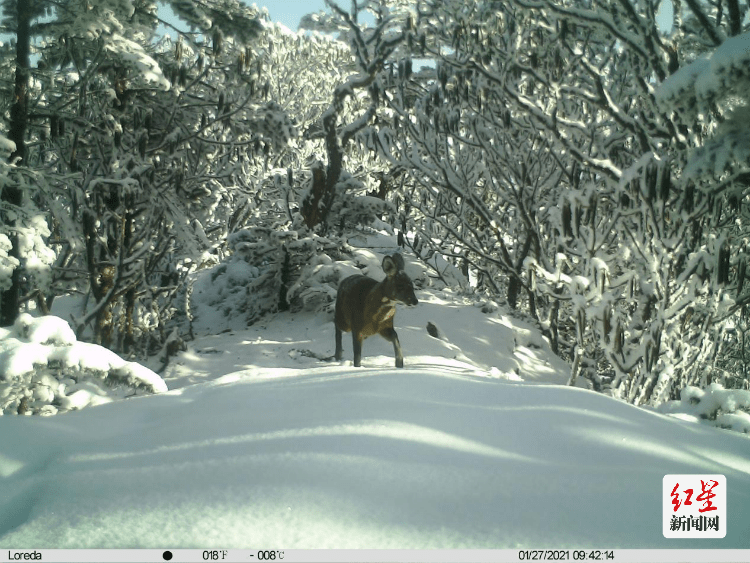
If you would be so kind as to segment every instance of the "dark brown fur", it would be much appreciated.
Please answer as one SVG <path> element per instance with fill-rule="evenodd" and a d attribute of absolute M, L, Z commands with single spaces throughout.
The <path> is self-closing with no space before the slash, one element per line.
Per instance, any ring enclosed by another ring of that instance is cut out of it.
<path fill-rule="evenodd" d="M 403 258 L 398 253 L 384 258 L 382 265 L 386 277 L 381 283 L 362 275 L 353 275 L 343 280 L 339 285 L 335 310 L 336 342 L 335 359 L 340 361 L 343 355 L 342 340 L 342 332 L 352 332 L 354 355 L 354 367 L 360 367 L 362 342 L 367 338 L 377 333 L 387 340 L 393 343 L 397 367 L 403 367 L 403 355 L 398 336 L 393 326 L 393 320 L 398 302 L 408 305 L 414 305 L 418 303 L 411 280 L 403 270 L 404 266 Z"/>

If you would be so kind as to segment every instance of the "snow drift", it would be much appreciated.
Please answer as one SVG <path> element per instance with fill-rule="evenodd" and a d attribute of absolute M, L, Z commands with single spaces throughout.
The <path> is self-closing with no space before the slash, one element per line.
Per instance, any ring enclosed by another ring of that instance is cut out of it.
<path fill-rule="evenodd" d="M 405 369 L 394 369 L 391 344 L 379 338 L 369 339 L 362 369 L 317 359 L 333 353 L 334 328 L 326 314 L 279 313 L 249 328 L 196 338 L 162 375 L 172 391 L 112 403 L 52 417 L 0 417 L 0 549 L 9 548 L 401 548 L 750 548 L 750 466 L 747 436 L 696 423 L 699 417 L 658 414 L 585 389 L 565 387 L 570 368 L 553 355 L 536 329 L 497 310 L 489 314 L 460 302 L 450 291 L 419 291 L 420 306 L 397 313 L 397 324 L 405 355 Z M 665 474 L 725 474 L 728 488 L 727 536 L 723 539 L 665 539 L 662 534 L 662 481 Z M 726 395 L 692 405 L 700 412 L 702 403 L 728 406 Z M 427 335 L 427 321 L 439 327 L 440 339 Z M 212 322 L 205 314 L 195 329 Z"/>
<path fill-rule="evenodd" d="M 657 415 L 590 391 L 561 386 L 515 384 L 474 374 L 458 365 L 420 364 L 405 369 L 383 368 L 320 367 L 290 374 L 290 370 L 233 373 L 208 384 L 191 386 L 162 395 L 119 402 L 54 418 L 4 417 L 0 443 L 0 546 L 7 548 L 177 547 L 182 548 L 508 548 L 524 546 L 635 548 L 750 548 L 750 471 L 746 437 Z M 722 540 L 667 540 L 662 535 L 662 477 L 671 474 L 722 473 L 728 478 L 728 535 Z"/>

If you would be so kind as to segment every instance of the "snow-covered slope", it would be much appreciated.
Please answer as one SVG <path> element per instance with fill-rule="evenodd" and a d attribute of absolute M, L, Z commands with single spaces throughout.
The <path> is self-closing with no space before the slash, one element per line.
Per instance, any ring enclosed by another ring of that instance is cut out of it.
<path fill-rule="evenodd" d="M 418 290 L 419 305 L 413 308 L 400 308 L 395 317 L 395 323 L 404 351 L 406 366 L 429 366 L 455 364 L 474 373 L 505 379 L 565 384 L 569 377 L 569 366 L 550 352 L 549 347 L 536 329 L 529 324 L 498 311 L 488 314 L 482 312 L 481 307 L 461 299 L 448 289 L 440 291 Z M 334 328 L 332 315 L 303 313 L 274 315 L 246 329 L 227 329 L 220 334 L 210 334 L 213 327 L 227 324 L 218 311 L 213 311 L 214 317 L 203 317 L 196 324 L 196 333 L 205 335 L 192 342 L 189 350 L 176 358 L 163 375 L 170 389 L 211 379 L 240 370 L 247 370 L 251 373 L 262 373 L 268 368 L 284 368 L 296 373 L 300 370 L 320 366 L 321 358 L 331 359 L 334 351 Z M 363 367 L 394 367 L 393 346 L 376 335 L 366 340 L 363 346 Z M 344 359 L 351 365 L 352 347 L 350 334 L 344 334 Z M 440 332 L 441 338 L 430 337 L 426 329 L 427 323 L 433 323 Z"/>
<path fill-rule="evenodd" d="M 134 398 L 53 417 L 0 417 L 0 548 L 107 547 L 325 548 L 592 547 L 750 548 L 750 442 L 746 436 L 646 411 L 587 390 L 566 387 L 567 369 L 549 353 L 535 329 L 501 314 L 486 315 L 477 308 L 458 305 L 445 294 L 420 292 L 420 306 L 397 312 L 396 321 L 406 359 L 406 369 L 394 369 L 391 345 L 376 338 L 365 341 L 362 369 L 351 368 L 351 343 L 345 339 L 345 363 L 318 360 L 333 353 L 333 328 L 325 316 L 282 314 L 252 329 L 198 338 L 164 375 L 172 392 Z M 667 540 L 662 535 L 662 477 L 674 473 L 724 473 L 728 488 L 727 537 L 715 540 Z M 445 340 L 430 338 L 424 328 L 427 321 L 436 323 Z"/>

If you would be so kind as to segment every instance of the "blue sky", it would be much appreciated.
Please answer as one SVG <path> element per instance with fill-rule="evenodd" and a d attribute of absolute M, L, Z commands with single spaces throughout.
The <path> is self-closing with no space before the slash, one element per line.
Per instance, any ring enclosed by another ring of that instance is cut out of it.
<path fill-rule="evenodd" d="M 326 9 L 325 0 L 259 0 L 251 1 L 245 0 L 247 4 L 255 4 L 258 6 L 265 6 L 268 10 L 272 21 L 280 22 L 292 30 L 296 31 L 301 17 L 309 13 L 317 12 Z M 660 26 L 664 32 L 668 32 L 671 27 L 672 13 L 672 1 L 661 2 L 659 13 Z M 350 6 L 350 0 L 338 0 L 338 4 L 347 10 Z"/>
<path fill-rule="evenodd" d="M 325 9 L 325 0 L 262 0 L 254 3 L 260 6 L 264 6 L 268 9 L 271 21 L 276 21 L 281 23 L 293 30 L 296 30 L 302 16 Z M 344 7 L 348 7 L 349 2 L 339 2 Z M 248 4 L 252 4 L 253 2 L 248 2 Z"/>

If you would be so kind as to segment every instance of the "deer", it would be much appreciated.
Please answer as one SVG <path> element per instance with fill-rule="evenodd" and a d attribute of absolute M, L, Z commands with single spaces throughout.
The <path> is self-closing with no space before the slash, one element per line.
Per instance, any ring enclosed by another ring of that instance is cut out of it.
<path fill-rule="evenodd" d="M 362 344 L 365 339 L 377 333 L 387 340 L 393 343 L 396 368 L 403 368 L 404 362 L 402 350 L 397 333 L 393 327 L 393 320 L 396 310 L 396 303 L 413 306 L 418 304 L 412 282 L 404 270 L 404 259 L 399 253 L 391 256 L 385 256 L 382 262 L 382 268 L 386 275 L 385 279 L 379 282 L 364 275 L 353 275 L 346 278 L 339 284 L 335 308 L 335 359 L 339 362 L 342 358 L 342 333 L 351 331 L 353 346 L 355 367 L 361 367 Z"/>

